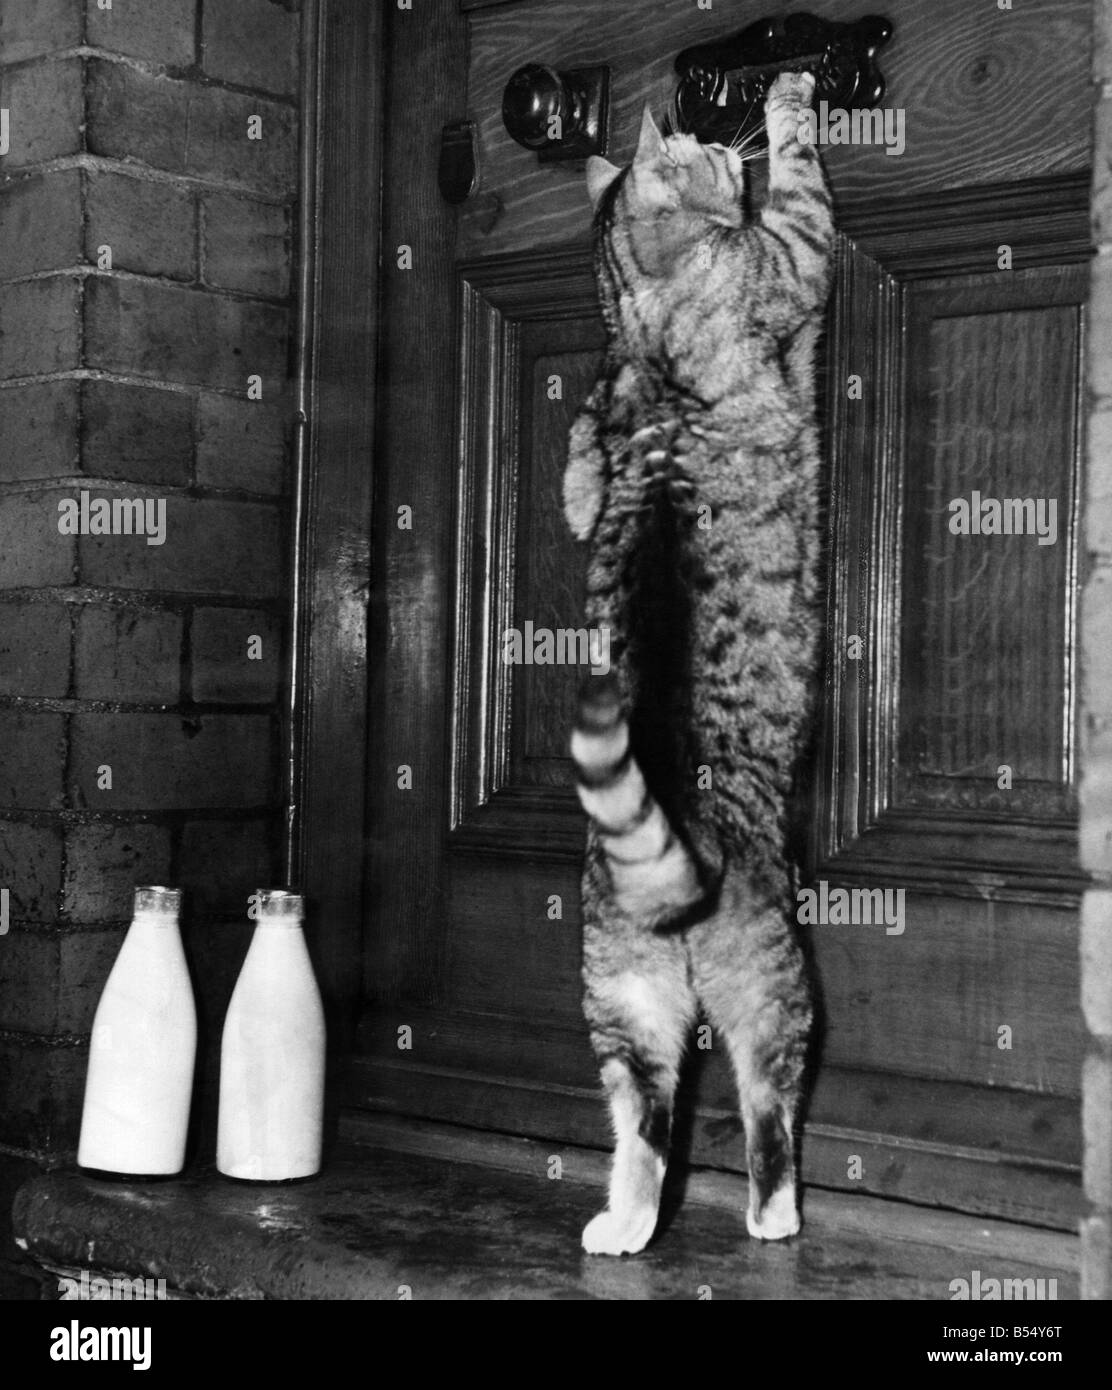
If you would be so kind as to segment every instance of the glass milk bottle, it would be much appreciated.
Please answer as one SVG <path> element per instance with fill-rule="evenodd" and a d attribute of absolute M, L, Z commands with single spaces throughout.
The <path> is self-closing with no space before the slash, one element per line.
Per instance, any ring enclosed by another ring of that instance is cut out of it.
<path fill-rule="evenodd" d="M 179 929 L 180 890 L 157 886 L 136 887 L 132 922 L 101 994 L 93 1024 L 77 1161 L 83 1167 L 116 1173 L 152 1176 L 178 1174 L 183 1167 L 193 1079 L 197 1032 L 194 999 Z"/>
<path fill-rule="evenodd" d="M 323 1115 L 325 1056 L 325 1027 L 323 1009 L 303 933 L 303 903 L 300 895 L 280 890 L 259 891 L 251 900 L 258 921 L 227 1012 L 222 1041 L 217 1154 L 218 1171 L 233 1178 L 276 1181 L 310 1176 L 319 1171 Z"/>

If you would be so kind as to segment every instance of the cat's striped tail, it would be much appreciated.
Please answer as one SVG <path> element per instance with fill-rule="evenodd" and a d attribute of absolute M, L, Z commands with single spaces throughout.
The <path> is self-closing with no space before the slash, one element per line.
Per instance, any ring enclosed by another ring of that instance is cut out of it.
<path fill-rule="evenodd" d="M 576 767 L 578 793 L 582 805 L 595 824 L 609 871 L 615 904 L 626 913 L 644 918 L 647 924 L 657 926 L 674 919 L 703 900 L 704 892 L 695 861 L 687 848 L 675 834 L 664 813 L 648 789 L 630 746 L 629 725 L 615 677 L 590 677 L 581 691 L 576 725 L 571 738 L 571 754 Z"/>

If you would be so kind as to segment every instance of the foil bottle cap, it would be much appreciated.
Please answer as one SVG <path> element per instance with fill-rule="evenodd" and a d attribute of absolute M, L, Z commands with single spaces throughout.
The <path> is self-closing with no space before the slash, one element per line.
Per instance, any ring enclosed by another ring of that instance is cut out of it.
<path fill-rule="evenodd" d="M 258 889 L 255 896 L 258 907 L 258 921 L 280 918 L 302 920 L 304 907 L 302 896 L 295 892 L 283 889 Z"/>
<path fill-rule="evenodd" d="M 181 889 L 155 885 L 145 885 L 134 888 L 134 913 L 178 914 L 181 906 Z"/>

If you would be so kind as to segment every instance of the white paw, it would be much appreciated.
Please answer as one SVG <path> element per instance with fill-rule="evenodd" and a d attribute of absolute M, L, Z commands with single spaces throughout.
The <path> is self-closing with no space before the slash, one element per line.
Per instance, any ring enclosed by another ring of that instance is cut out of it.
<path fill-rule="evenodd" d="M 766 99 L 766 106 L 781 102 L 790 105 L 809 105 L 816 86 L 814 76 L 808 72 L 799 73 L 786 72 L 777 75 L 770 87 Z"/>
<path fill-rule="evenodd" d="M 582 1248 L 589 1254 L 621 1255 L 638 1253 L 646 1246 L 656 1226 L 657 1214 L 654 1209 L 636 1211 L 621 1217 L 608 1209 L 595 1216 L 584 1229 L 582 1236 Z"/>
<path fill-rule="evenodd" d="M 570 460 L 563 477 L 563 493 L 565 517 L 575 538 L 582 541 L 590 537 L 603 504 L 605 487 L 605 462 L 593 442 L 591 431 L 593 427 L 581 415 L 572 427 L 569 450 Z"/>
<path fill-rule="evenodd" d="M 751 1237 L 761 1240 L 779 1240 L 798 1234 L 801 1223 L 796 1205 L 794 1188 L 789 1184 L 777 1190 L 766 1205 L 759 1219 L 755 1218 L 751 1206 L 746 1217 L 747 1228 Z"/>

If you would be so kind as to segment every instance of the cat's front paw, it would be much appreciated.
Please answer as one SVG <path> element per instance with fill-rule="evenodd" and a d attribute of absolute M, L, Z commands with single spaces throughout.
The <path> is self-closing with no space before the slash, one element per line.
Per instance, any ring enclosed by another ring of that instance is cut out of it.
<path fill-rule="evenodd" d="M 656 1227 L 657 1213 L 652 1208 L 620 1215 L 608 1209 L 595 1216 L 587 1225 L 582 1234 L 582 1247 L 588 1254 L 602 1254 L 614 1256 L 639 1253 L 648 1243 Z"/>
<path fill-rule="evenodd" d="M 746 1222 L 749 1235 L 756 1239 L 766 1241 L 779 1240 L 796 1235 L 800 1229 L 801 1224 L 793 1186 L 787 1185 L 775 1192 L 765 1205 L 758 1218 L 754 1213 L 752 1207 L 747 1211 Z"/>
<path fill-rule="evenodd" d="M 583 412 L 574 422 L 570 433 L 569 460 L 563 479 L 563 495 L 565 516 L 575 539 L 582 541 L 589 539 L 602 509 L 606 483 L 606 461 L 596 442 L 597 424 L 589 413 Z"/>
<path fill-rule="evenodd" d="M 766 99 L 766 112 L 778 107 L 788 107 L 795 113 L 801 108 L 810 104 L 816 85 L 814 76 L 808 72 L 785 72 L 777 75 L 770 87 Z"/>

